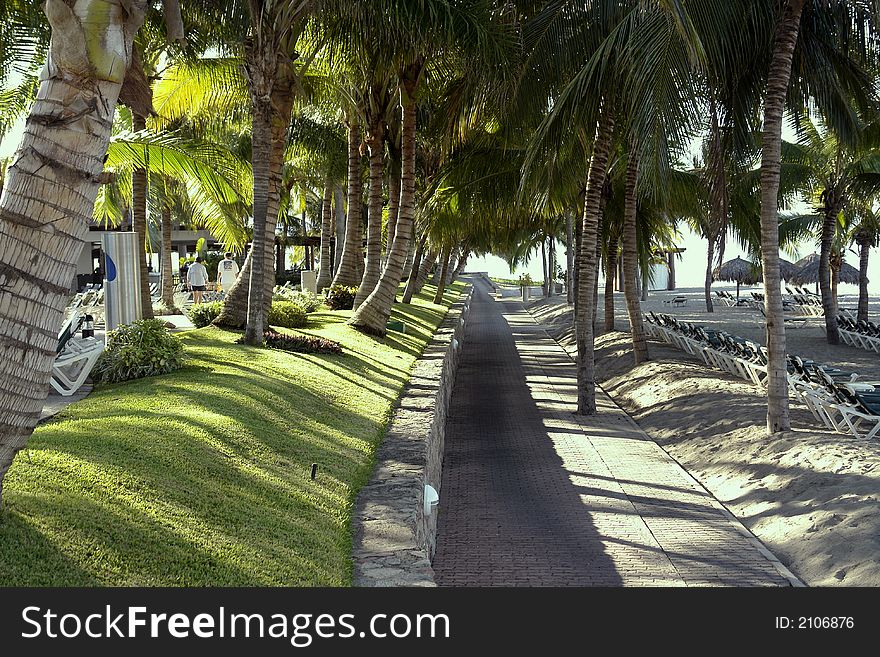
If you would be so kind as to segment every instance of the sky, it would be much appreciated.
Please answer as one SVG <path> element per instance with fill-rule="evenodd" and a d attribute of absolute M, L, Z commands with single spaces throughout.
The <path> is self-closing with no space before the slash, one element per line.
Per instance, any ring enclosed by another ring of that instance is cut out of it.
<path fill-rule="evenodd" d="M 707 241 L 685 227 L 677 244 L 686 249 L 676 264 L 676 283 L 679 288 L 702 287 L 704 283 L 707 255 Z M 526 267 L 520 268 L 512 275 L 509 267 L 503 259 L 493 256 L 469 259 L 466 271 L 487 271 L 489 275 L 504 278 L 515 278 L 521 273 L 528 272 L 535 281 L 543 280 L 540 251 L 536 251 Z M 874 294 L 880 293 L 880 252 L 874 248 L 871 253 L 873 260 L 869 266 L 869 293 Z M 748 260 L 748 256 L 738 245 L 734 237 L 730 235 L 727 240 L 724 257 L 726 261 L 738 256 Z M 805 242 L 798 247 L 798 257 L 804 257 L 818 251 L 818 247 L 812 242 Z M 857 294 L 858 288 L 854 285 L 841 284 L 839 290 L 840 295 Z M 856 253 L 848 250 L 845 261 L 858 269 L 859 262 Z M 564 248 L 557 250 L 557 262 L 564 267 L 565 259 Z M 781 257 L 791 260 L 789 255 L 781 253 Z"/>

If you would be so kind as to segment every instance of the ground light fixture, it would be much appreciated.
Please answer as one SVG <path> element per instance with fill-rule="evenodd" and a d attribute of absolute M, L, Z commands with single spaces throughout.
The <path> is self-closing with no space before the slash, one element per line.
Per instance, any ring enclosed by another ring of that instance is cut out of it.
<path fill-rule="evenodd" d="M 433 509 L 439 504 L 439 494 L 431 485 L 427 484 L 424 487 L 424 512 L 425 516 L 429 516 L 433 513 Z"/>

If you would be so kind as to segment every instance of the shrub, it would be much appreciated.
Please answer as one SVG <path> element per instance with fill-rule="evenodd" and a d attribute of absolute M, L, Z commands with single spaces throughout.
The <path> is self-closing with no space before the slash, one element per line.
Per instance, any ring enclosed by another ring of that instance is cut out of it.
<path fill-rule="evenodd" d="M 353 308 L 354 301 L 358 288 L 353 286 L 332 285 L 328 290 L 326 301 L 327 305 L 333 310 L 349 310 Z"/>
<path fill-rule="evenodd" d="M 292 287 L 286 286 L 275 286 L 273 296 L 273 301 L 287 301 L 295 303 L 306 313 L 315 312 L 321 305 L 322 301 L 320 297 L 308 291 L 298 290 Z"/>
<path fill-rule="evenodd" d="M 161 300 L 154 301 L 152 305 L 154 316 L 170 315 L 174 315 L 181 314 L 178 307 L 169 307 Z"/>
<path fill-rule="evenodd" d="M 296 303 L 291 301 L 276 301 L 272 303 L 268 319 L 269 325 L 285 327 L 286 328 L 299 328 L 305 326 L 307 322 L 306 312 Z"/>
<path fill-rule="evenodd" d="M 222 311 L 223 301 L 215 301 L 199 304 L 194 304 L 189 307 L 186 312 L 187 316 L 197 329 L 210 325 Z"/>
<path fill-rule="evenodd" d="M 267 347 L 291 352 L 302 353 L 311 353 L 334 354 L 342 353 L 342 348 L 340 344 L 334 341 L 319 337 L 298 335 L 288 335 L 279 333 L 272 331 L 265 331 L 265 343 Z"/>
<path fill-rule="evenodd" d="M 168 373 L 181 368 L 186 363 L 183 345 L 177 338 L 169 333 L 160 319 L 137 320 L 129 325 L 121 326 L 107 334 L 107 346 L 98 361 L 92 373 L 93 378 L 97 381 L 112 383 Z"/>

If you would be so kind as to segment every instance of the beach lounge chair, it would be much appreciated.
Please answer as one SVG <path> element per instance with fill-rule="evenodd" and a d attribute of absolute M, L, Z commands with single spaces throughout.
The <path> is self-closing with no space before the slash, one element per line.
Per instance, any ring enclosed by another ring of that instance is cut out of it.
<path fill-rule="evenodd" d="M 76 334 L 82 322 L 82 316 L 74 310 L 60 330 L 56 358 L 53 364 L 50 382 L 53 388 L 62 396 L 71 396 L 82 386 L 104 348 L 103 342 L 93 337 L 87 338 L 77 338 Z"/>

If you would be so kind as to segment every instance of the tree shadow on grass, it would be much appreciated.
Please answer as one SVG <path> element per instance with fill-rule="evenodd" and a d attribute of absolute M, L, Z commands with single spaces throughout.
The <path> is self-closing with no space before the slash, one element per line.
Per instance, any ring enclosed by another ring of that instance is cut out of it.
<path fill-rule="evenodd" d="M 31 522 L 27 513 L 23 513 L 15 501 L 6 500 L 0 512 L 0 586 L 100 586 L 100 580 L 80 566 L 76 560 L 72 559 L 58 546 L 51 542 L 43 532 Z M 38 570 L 33 567 L 36 562 L 42 565 Z"/>

